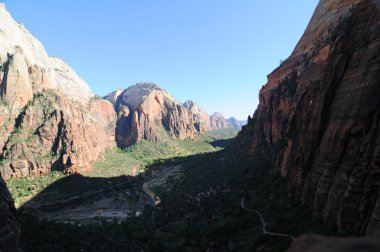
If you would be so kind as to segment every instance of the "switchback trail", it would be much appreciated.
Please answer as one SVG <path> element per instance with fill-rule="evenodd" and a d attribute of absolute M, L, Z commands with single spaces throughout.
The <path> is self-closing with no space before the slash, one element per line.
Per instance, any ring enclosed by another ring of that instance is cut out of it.
<path fill-rule="evenodd" d="M 244 202 L 244 198 L 241 198 L 241 208 L 247 211 L 252 212 L 256 214 L 260 217 L 260 220 L 262 224 L 262 231 L 264 235 L 267 235 L 276 236 L 289 238 L 293 240 L 295 240 L 296 239 L 292 236 L 288 234 L 279 233 L 269 232 L 266 228 L 267 224 L 264 220 L 263 215 L 257 210 L 246 208 Z"/>
<path fill-rule="evenodd" d="M 142 187 L 142 191 L 149 196 L 153 204 L 156 206 L 160 203 L 160 199 L 156 197 L 155 193 L 153 191 L 152 192 L 150 188 L 151 182 L 151 180 L 150 180 L 146 182 L 144 182 Z"/>

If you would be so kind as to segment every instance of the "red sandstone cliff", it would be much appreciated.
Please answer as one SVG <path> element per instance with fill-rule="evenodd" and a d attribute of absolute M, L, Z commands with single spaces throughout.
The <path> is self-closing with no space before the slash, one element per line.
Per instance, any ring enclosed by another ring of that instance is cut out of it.
<path fill-rule="evenodd" d="M 94 163 L 101 158 L 106 148 L 113 146 L 114 138 L 114 112 L 111 104 L 103 100 L 95 100 L 91 101 L 88 108 L 73 102 L 63 95 L 59 95 L 51 91 L 46 91 L 34 95 L 33 99 L 24 108 L 15 119 L 3 122 L 3 128 L 9 129 L 1 156 L 0 173 L 5 179 L 30 175 L 37 176 L 49 172 L 53 169 L 66 171 L 66 173 L 83 172 L 91 170 Z"/>
<path fill-rule="evenodd" d="M 85 171 L 91 169 L 93 163 L 101 157 L 107 147 L 111 147 L 114 140 L 114 132 L 116 116 L 111 103 L 97 98 L 87 84 L 66 64 L 62 60 L 48 56 L 43 46 L 23 25 L 16 22 L 6 10 L 4 5 L 0 3 L 0 25 L 1 29 L 0 38 L 0 174 L 3 178 L 7 178 L 31 175 L 38 175 L 48 172 L 52 169 L 64 170 L 68 173 Z"/>
<path fill-rule="evenodd" d="M 268 76 L 268 82 L 260 92 L 260 103 L 253 117 L 239 135 L 238 141 L 251 155 L 261 155 L 269 159 L 274 169 L 289 178 L 292 197 L 300 201 L 328 223 L 337 227 L 340 234 L 365 234 L 380 237 L 380 199 L 379 195 L 380 175 L 380 44 L 380 11 L 375 1 L 369 0 L 347 1 L 321 0 L 303 36 L 290 57 L 278 68 Z"/>
<path fill-rule="evenodd" d="M 155 84 L 151 83 L 139 83 L 121 92 L 115 91 L 104 98 L 113 103 L 118 116 L 116 131 L 116 141 L 119 147 L 125 147 L 135 143 L 143 139 L 157 141 L 162 140 L 167 135 L 171 137 L 176 137 L 180 139 L 189 138 L 193 138 L 198 134 L 192 114 L 178 101 L 167 92 Z"/>

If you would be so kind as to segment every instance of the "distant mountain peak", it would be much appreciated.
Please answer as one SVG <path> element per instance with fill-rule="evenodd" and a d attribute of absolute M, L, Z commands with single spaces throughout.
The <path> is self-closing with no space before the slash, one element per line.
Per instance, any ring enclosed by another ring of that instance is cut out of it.
<path fill-rule="evenodd" d="M 211 117 L 218 118 L 224 118 L 224 116 L 219 112 L 215 112 L 215 113 L 211 115 Z"/>

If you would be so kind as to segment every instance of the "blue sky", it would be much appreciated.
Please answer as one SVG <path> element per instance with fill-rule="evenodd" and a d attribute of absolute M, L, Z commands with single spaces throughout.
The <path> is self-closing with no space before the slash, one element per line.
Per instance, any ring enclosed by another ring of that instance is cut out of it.
<path fill-rule="evenodd" d="M 44 45 L 50 55 L 62 58 L 84 79 L 97 94 L 102 96 L 116 89 L 124 88 L 142 81 L 155 82 L 183 102 L 188 99 L 194 100 L 210 113 L 218 111 L 228 117 L 233 116 L 239 119 L 246 119 L 248 115 L 252 115 L 257 106 L 259 89 L 267 82 L 266 76 L 279 65 L 279 61 L 288 57 L 302 35 L 317 4 L 317 0 L 268 1 L 248 0 L 104 0 L 81 1 L 77 0 L 52 1 L 40 0 L 3 0 L 7 8 L 15 19 L 25 25 Z"/>

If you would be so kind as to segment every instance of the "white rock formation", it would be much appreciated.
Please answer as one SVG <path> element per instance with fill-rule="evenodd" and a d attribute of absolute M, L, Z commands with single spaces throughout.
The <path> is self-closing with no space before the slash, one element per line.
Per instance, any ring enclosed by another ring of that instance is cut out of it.
<path fill-rule="evenodd" d="M 66 64 L 61 59 L 49 57 L 43 45 L 21 24 L 14 20 L 6 9 L 4 4 L 0 3 L 0 61 L 1 71 L 0 75 L 1 91 L 2 98 L 6 100 L 12 100 L 18 108 L 25 105 L 31 97 L 31 92 L 37 92 L 46 89 L 53 89 L 64 94 L 71 99 L 83 103 L 87 103 L 94 94 L 87 84 Z M 11 61 L 17 61 L 14 65 Z"/>

